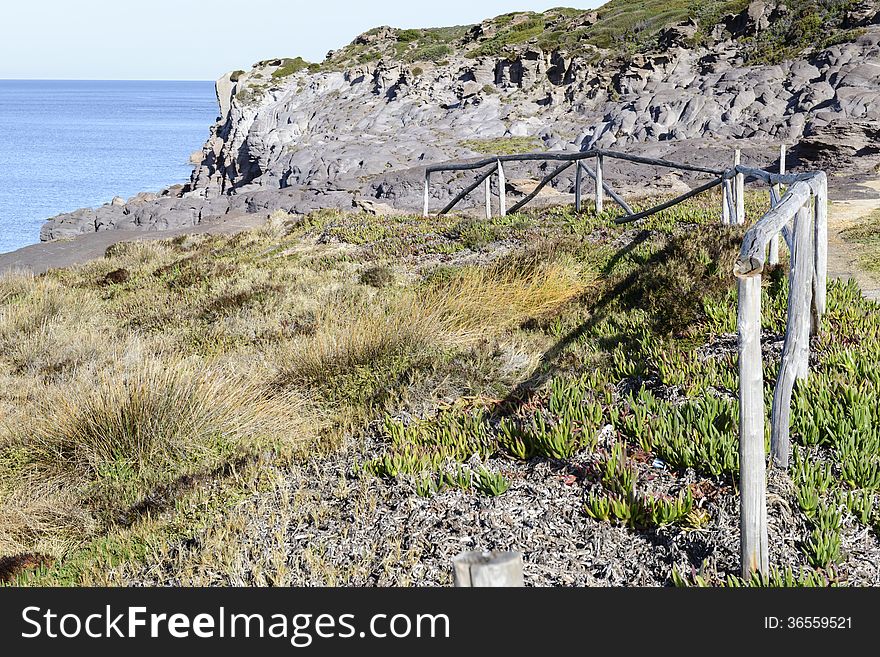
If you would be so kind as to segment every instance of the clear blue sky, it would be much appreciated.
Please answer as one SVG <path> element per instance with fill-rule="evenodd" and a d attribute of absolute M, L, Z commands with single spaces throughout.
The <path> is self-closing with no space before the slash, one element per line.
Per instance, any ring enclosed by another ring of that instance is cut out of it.
<path fill-rule="evenodd" d="M 601 0 L 442 0 L 431 3 L 411 0 L 11 0 L 4 2 L 0 43 L 0 78 L 97 79 L 167 79 L 214 80 L 228 70 L 245 69 L 261 59 L 300 55 L 311 61 L 321 61 L 328 50 L 344 46 L 358 34 L 379 24 L 397 27 L 430 27 L 473 23 L 487 17 L 518 10 L 542 10 L 559 5 L 587 8 L 598 6 Z"/>

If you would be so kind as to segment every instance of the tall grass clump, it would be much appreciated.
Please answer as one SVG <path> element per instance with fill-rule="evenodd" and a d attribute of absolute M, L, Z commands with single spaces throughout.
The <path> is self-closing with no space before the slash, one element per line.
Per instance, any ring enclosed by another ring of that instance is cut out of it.
<path fill-rule="evenodd" d="M 219 467 L 229 460 L 288 442 L 296 423 L 299 405 L 289 397 L 269 398 L 257 385 L 225 374 L 179 365 L 146 361 L 127 371 L 104 375 L 91 386 L 66 387 L 46 396 L 31 427 L 19 428 L 18 445 L 24 452 L 30 477 L 60 480 L 63 485 L 91 498 L 100 506 L 118 506 L 120 502 L 134 503 L 157 486 L 171 484 L 179 478 Z"/>
<path fill-rule="evenodd" d="M 593 279 L 572 261 L 561 258 L 545 263 L 528 258 L 505 261 L 491 267 L 467 267 L 438 273 L 420 286 L 406 289 L 384 300 L 342 300 L 339 306 L 324 308 L 319 330 L 312 336 L 292 346 L 283 357 L 281 382 L 310 386 L 334 387 L 334 378 L 350 377 L 361 371 L 379 379 L 374 380 L 375 386 L 392 385 L 412 365 L 429 361 L 431 354 L 465 349 L 488 337 L 510 328 L 527 318 L 545 315 L 582 293 Z"/>

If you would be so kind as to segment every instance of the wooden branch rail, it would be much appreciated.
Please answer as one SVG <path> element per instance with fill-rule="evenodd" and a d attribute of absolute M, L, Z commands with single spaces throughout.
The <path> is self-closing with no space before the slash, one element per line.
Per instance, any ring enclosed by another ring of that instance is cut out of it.
<path fill-rule="evenodd" d="M 595 181 L 597 211 L 601 212 L 605 191 L 627 214 L 614 220 L 621 225 L 641 220 L 722 185 L 721 220 L 724 224 L 746 224 L 744 193 L 746 181 L 758 181 L 770 187 L 771 209 L 746 231 L 733 271 L 738 280 L 737 318 L 740 420 L 739 425 L 741 564 L 744 578 L 756 571 L 766 575 L 769 568 L 766 499 L 766 460 L 764 448 L 765 407 L 761 337 L 761 284 L 765 263 L 773 265 L 779 262 L 779 236 L 783 237 L 791 255 L 785 339 L 771 409 L 771 456 L 777 467 L 788 468 L 790 451 L 789 423 L 794 385 L 808 376 L 810 335 L 819 332 L 827 301 L 827 175 L 823 172 L 789 174 L 785 172 L 785 147 L 781 147 L 779 173 L 742 165 L 739 150 L 731 168 L 715 169 L 597 149 L 574 153 L 538 153 L 492 157 L 473 162 L 430 166 L 425 169 L 424 215 L 428 214 L 430 174 L 443 171 L 467 171 L 490 167 L 440 211 L 444 214 L 485 181 L 487 218 L 491 213 L 488 182 L 493 172 L 499 175 L 499 212 L 505 214 L 504 162 L 516 161 L 558 161 L 562 163 L 540 181 L 535 189 L 511 208 L 514 213 L 527 204 L 549 183 L 576 162 L 575 208 L 581 212 L 583 171 Z M 707 174 L 713 179 L 673 199 L 637 213 L 603 179 L 603 160 L 607 158 Z M 582 160 L 596 158 L 595 172 Z"/>
<path fill-rule="evenodd" d="M 601 149 L 592 149 L 575 153 L 531 153 L 515 155 L 501 155 L 469 162 L 429 165 L 425 170 L 423 216 L 429 216 L 430 179 L 431 173 L 468 171 L 491 167 L 452 199 L 438 214 L 443 215 L 447 213 L 491 175 L 497 172 L 503 179 L 503 164 L 507 162 L 538 161 L 557 161 L 569 163 L 564 166 L 560 166 L 538 184 L 542 188 L 567 169 L 569 164 L 592 158 L 597 158 L 597 166 L 595 172 L 584 165 L 584 169 L 596 182 L 596 208 L 599 213 L 603 208 L 603 193 L 607 192 L 624 210 L 628 217 L 634 214 L 631 207 L 603 180 L 603 169 L 602 162 L 604 158 L 617 159 L 634 163 L 721 176 L 726 171 L 711 168 L 634 155 Z M 580 210 L 580 180 L 581 168 L 576 173 L 576 207 Z M 533 192 L 509 210 L 513 212 L 521 208 L 537 195 Z M 506 214 L 503 184 L 499 188 L 500 215 Z M 660 208 L 642 216 L 649 216 L 664 208 Z"/>
<path fill-rule="evenodd" d="M 677 169 L 720 176 L 724 170 L 679 163 L 666 160 L 601 149 L 591 149 L 586 151 L 574 152 L 553 152 L 506 155 L 499 155 L 469 162 L 439 164 L 426 166 L 426 174 L 445 171 L 458 171 L 480 169 L 495 162 L 526 161 L 574 161 L 595 158 L 600 156 L 654 166 Z"/>
<path fill-rule="evenodd" d="M 609 195 L 628 215 L 632 215 L 634 211 L 619 194 L 617 194 L 609 184 L 603 180 L 602 183 L 602 187 Z M 595 172 L 582 162 L 578 166 L 591 177 L 595 181 L 598 179 L 597 172 Z M 576 186 L 576 193 L 579 193 L 579 188 Z"/>
<path fill-rule="evenodd" d="M 486 180 L 488 180 L 490 176 L 498 171 L 497 166 L 495 168 L 491 168 L 482 174 L 469 186 L 463 190 L 442 209 L 439 214 L 442 215 L 448 212 L 459 202 Z M 428 187 L 426 182 L 425 193 L 425 207 L 427 207 L 428 191 Z M 428 216 L 426 212 L 424 216 Z M 426 176 L 426 181 L 429 179 Z"/>
<path fill-rule="evenodd" d="M 517 203 L 511 207 L 509 211 L 512 213 L 517 211 L 535 197 L 547 184 L 574 164 L 574 161 L 562 164 L 541 180 L 534 190 Z"/>
<path fill-rule="evenodd" d="M 620 224 L 629 223 L 651 216 L 671 207 L 722 184 L 724 178 L 718 178 L 705 184 L 669 201 L 660 204 L 647 210 L 615 219 L 615 223 Z"/>
<path fill-rule="evenodd" d="M 812 215 L 806 208 L 802 207 L 796 213 L 793 248 L 791 254 L 791 274 L 787 313 L 786 336 L 771 411 L 771 453 L 780 467 L 788 467 L 790 449 L 789 426 L 791 399 L 796 379 L 805 378 L 809 354 L 809 335 L 814 253 Z"/>
<path fill-rule="evenodd" d="M 735 264 L 734 274 L 739 277 L 762 273 L 765 262 L 768 244 L 772 236 L 780 233 L 782 229 L 792 218 L 800 207 L 804 205 L 810 197 L 811 191 L 809 185 L 802 183 L 797 183 L 791 187 L 775 207 L 771 208 L 745 235 L 738 258 Z"/>

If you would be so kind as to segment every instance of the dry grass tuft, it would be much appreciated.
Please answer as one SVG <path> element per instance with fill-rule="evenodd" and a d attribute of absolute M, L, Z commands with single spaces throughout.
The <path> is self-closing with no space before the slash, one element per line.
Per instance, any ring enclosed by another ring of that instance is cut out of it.
<path fill-rule="evenodd" d="M 366 367 L 380 372 L 382 360 L 413 361 L 424 357 L 427 352 L 469 348 L 481 340 L 490 338 L 528 318 L 545 315 L 584 292 L 593 279 L 572 262 L 561 259 L 545 264 L 530 263 L 528 267 L 467 267 L 436 277 L 421 287 L 408 289 L 382 303 L 367 299 L 355 308 L 346 300 L 341 307 L 325 307 L 319 324 L 324 328 L 310 338 L 295 345 L 285 354 L 282 381 L 311 385 L 323 383 L 344 372 Z"/>
<path fill-rule="evenodd" d="M 566 258 L 560 258 L 544 264 L 532 261 L 517 262 L 518 268 L 505 263 L 489 268 L 469 267 L 456 272 L 446 279 L 429 286 L 421 295 L 411 294 L 404 304 L 405 314 L 426 327 L 433 334 L 443 335 L 446 346 L 468 346 L 478 340 L 505 330 L 529 318 L 541 317 L 553 312 L 563 304 L 581 295 L 595 279 L 573 261 Z"/>
<path fill-rule="evenodd" d="M 84 538 L 92 535 L 98 530 L 98 523 L 91 513 L 83 507 L 76 494 L 58 480 L 48 481 L 35 477 L 22 476 L 19 471 L 16 481 L 0 481 L 0 555 L 7 555 L 27 551 L 37 551 L 55 555 L 63 554 Z"/>
<path fill-rule="evenodd" d="M 48 378 L 57 377 L 97 358 L 100 351 L 102 338 L 99 334 L 107 325 L 92 293 L 71 289 L 52 279 L 14 276 L 0 278 L 0 299 L 5 299 L 0 310 L 0 360 L 5 360 L 14 373 L 30 372 Z M 82 327 L 92 327 L 86 332 Z"/>
<path fill-rule="evenodd" d="M 171 368 L 168 363 L 146 361 L 135 369 L 102 376 L 94 386 L 63 390 L 47 395 L 31 428 L 22 440 L 32 466 L 51 475 L 60 476 L 73 487 L 78 482 L 92 482 L 97 488 L 127 489 L 136 484 L 134 492 L 146 490 L 194 471 L 214 468 L 234 456 L 288 441 L 300 406 L 291 396 L 267 396 L 259 385 L 227 374 L 195 369 L 183 363 Z"/>

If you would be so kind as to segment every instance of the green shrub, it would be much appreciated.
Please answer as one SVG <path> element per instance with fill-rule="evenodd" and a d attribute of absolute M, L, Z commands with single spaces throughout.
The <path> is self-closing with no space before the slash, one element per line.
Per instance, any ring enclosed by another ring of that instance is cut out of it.
<path fill-rule="evenodd" d="M 394 282 L 394 272 L 390 267 L 383 265 L 377 265 L 368 268 L 361 273 L 360 278 L 360 282 L 371 287 L 380 288 L 386 287 Z"/>
<path fill-rule="evenodd" d="M 299 56 L 293 59 L 283 59 L 281 66 L 272 72 L 272 78 L 277 80 L 290 76 L 304 69 L 308 68 L 311 64 Z"/>
<path fill-rule="evenodd" d="M 410 61 L 428 61 L 437 63 L 441 62 L 444 58 L 452 52 L 451 48 L 445 44 L 431 44 L 418 48 L 410 57 Z"/>
<path fill-rule="evenodd" d="M 403 43 L 408 43 L 418 40 L 421 35 L 421 31 L 416 29 L 406 29 L 398 32 L 397 37 L 397 41 Z"/>

